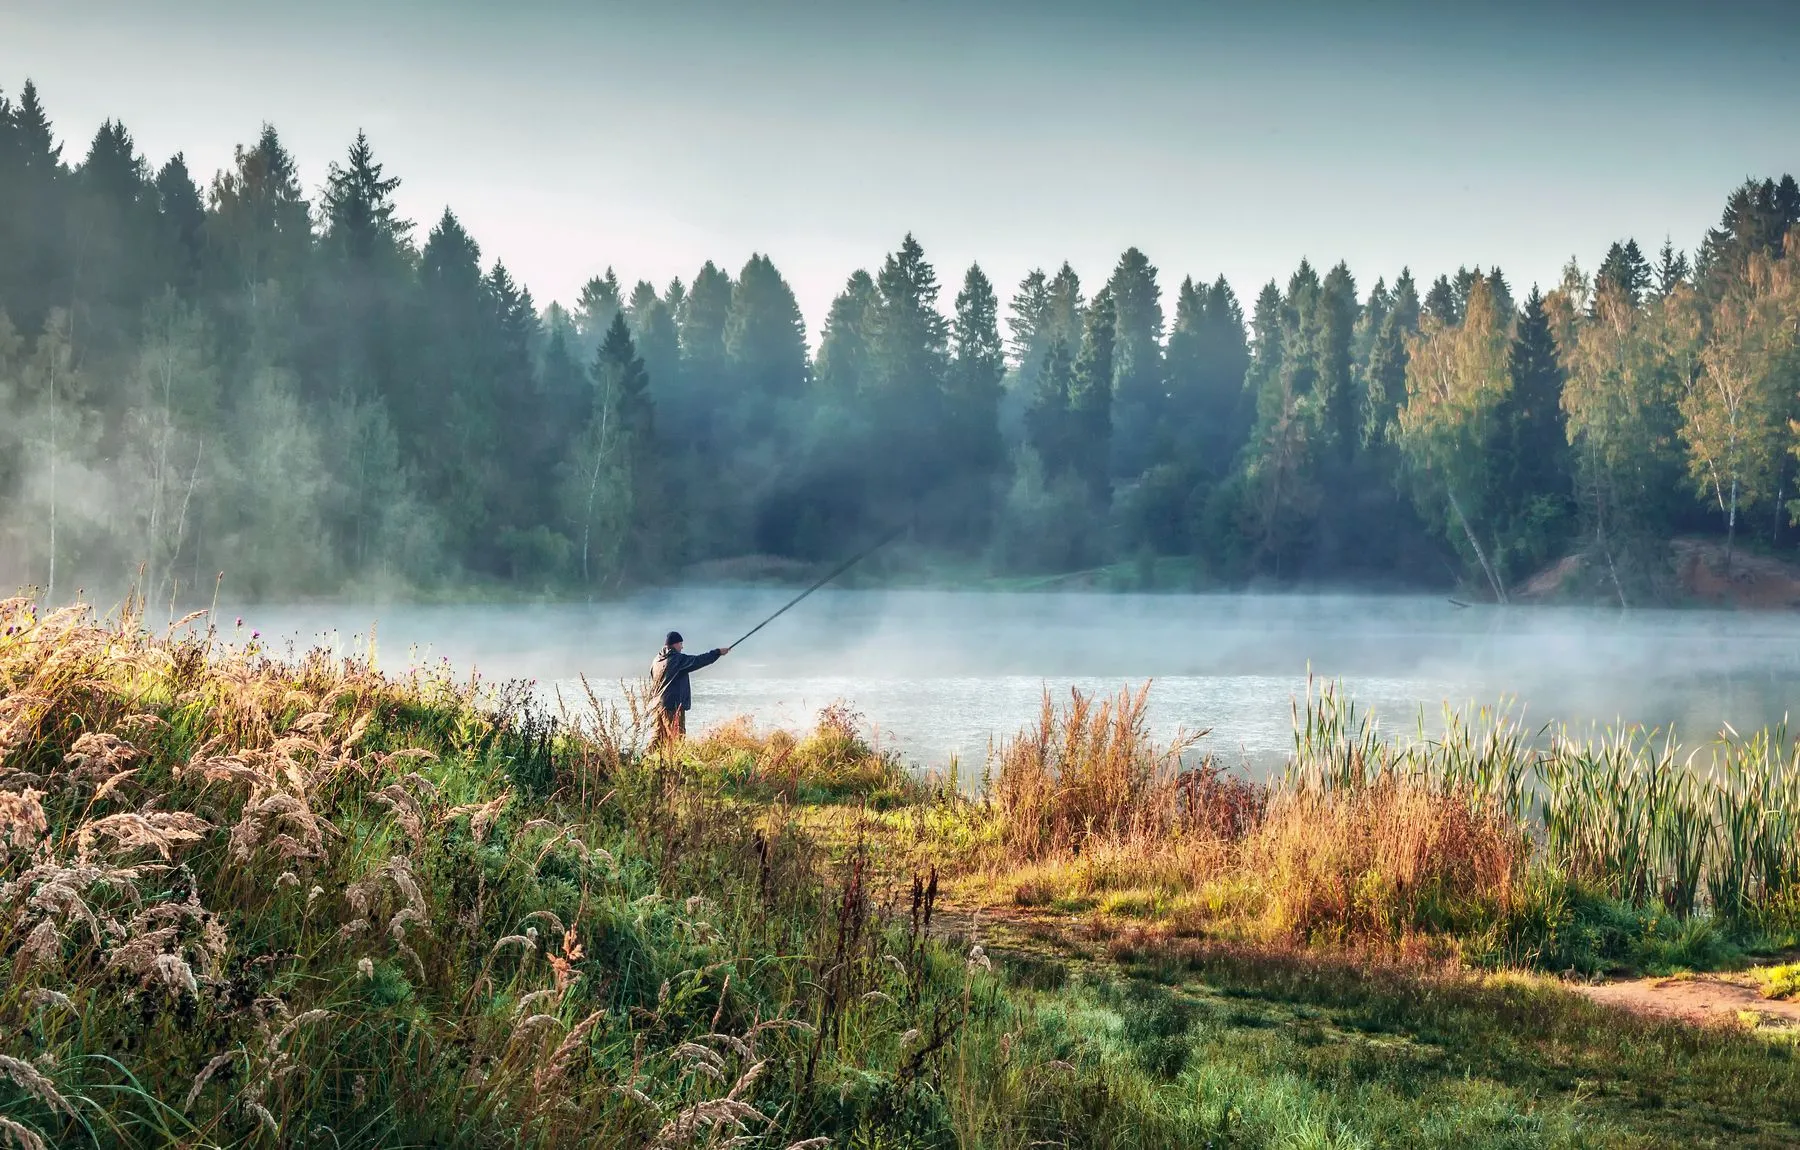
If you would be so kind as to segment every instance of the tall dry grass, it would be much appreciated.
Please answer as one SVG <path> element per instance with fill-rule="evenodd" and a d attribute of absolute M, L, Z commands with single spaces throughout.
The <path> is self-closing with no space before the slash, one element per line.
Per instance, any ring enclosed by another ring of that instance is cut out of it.
<path fill-rule="evenodd" d="M 1404 941 L 1411 934 L 1492 934 L 1518 915 L 1565 915 L 1568 909 L 1521 908 L 1521 889 L 1530 873 L 1636 907 L 1751 926 L 1792 919 L 1800 894 L 1800 747 L 1779 728 L 1739 739 L 1734 733 L 1687 754 L 1670 734 L 1634 728 L 1581 740 L 1561 731 L 1543 742 L 1507 706 L 1446 714 L 1440 732 L 1393 740 L 1334 686 L 1310 685 L 1295 707 L 1295 745 L 1286 771 L 1267 785 L 1236 778 L 1200 754 L 1188 735 L 1159 746 L 1146 732 L 1147 685 L 1109 700 L 1074 693 L 1059 707 L 1047 694 L 1037 721 L 998 748 L 987 798 L 970 817 L 987 828 L 964 836 L 983 845 L 975 857 L 982 884 L 1027 904 L 1054 902 L 1156 916 L 1202 929 L 1301 938 Z"/>
<path fill-rule="evenodd" d="M 255 644 L 227 645 L 197 618 L 153 634 L 132 606 L 104 621 L 83 607 L 45 613 L 23 599 L 0 602 L 0 1115 L 0 1140 L 22 1146 L 392 1144 L 647 1146 L 787 1145 L 913 1109 L 928 1129 L 956 1035 L 972 1023 L 968 973 L 912 920 L 884 911 L 862 866 L 841 877 L 794 827 L 686 784 L 682 769 L 640 752 L 645 726 L 630 709 L 547 716 L 522 693 L 431 670 L 396 677 L 320 652 L 278 660 Z M 887 1087 L 872 1089 L 865 1066 L 882 1067 Z"/>

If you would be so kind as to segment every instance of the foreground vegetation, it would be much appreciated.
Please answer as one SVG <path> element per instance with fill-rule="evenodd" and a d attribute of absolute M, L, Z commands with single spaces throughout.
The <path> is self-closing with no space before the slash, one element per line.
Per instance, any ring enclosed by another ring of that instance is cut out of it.
<path fill-rule="evenodd" d="M 836 709 L 803 738 L 731 724 L 667 756 L 642 753 L 640 716 L 592 703 L 548 717 L 522 693 L 426 671 L 398 676 L 317 653 L 291 664 L 219 643 L 198 621 L 152 636 L 130 614 L 110 622 L 15 600 L 0 605 L 0 1145 L 412 1145 L 902 1147 L 1789 1145 L 1800 1135 L 1800 1064 L 1791 1038 L 1743 1028 L 1704 1030 L 1609 1012 L 1530 973 L 1488 973 L 1446 960 L 1460 945 L 1498 965 L 1555 965 L 1543 955 L 1463 940 L 1518 937 L 1545 848 L 1520 841 L 1495 790 L 1421 783 L 1397 761 L 1269 792 L 1212 771 L 1176 772 L 1174 755 L 1142 738 L 1141 698 L 1048 709 L 1043 727 L 1006 747 L 987 800 L 909 774 L 865 742 L 852 714 Z M 1703 856 L 1702 898 L 1667 921 L 1745 941 L 1781 929 L 1788 872 L 1753 868 L 1737 886 L 1711 882 L 1727 854 Z M 1134 890 L 1187 907 L 1116 900 L 1082 932 L 997 921 L 967 893 L 1008 884 L 1054 902 Z M 1635 881 L 1607 889 L 1604 870 L 1566 874 L 1563 890 L 1647 923 L 1656 915 Z M 1719 912 L 1716 891 L 1742 892 L 1731 916 Z M 1326 897 L 1347 874 L 1361 875 L 1345 897 Z"/>

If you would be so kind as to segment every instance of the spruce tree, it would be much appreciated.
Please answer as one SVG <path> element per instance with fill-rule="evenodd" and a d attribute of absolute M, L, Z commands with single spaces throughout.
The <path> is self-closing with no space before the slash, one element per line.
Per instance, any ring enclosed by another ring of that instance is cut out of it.
<path fill-rule="evenodd" d="M 820 347 L 815 366 L 816 381 L 827 393 L 840 399 L 859 395 L 872 386 L 870 341 L 879 301 L 875 282 L 866 270 L 859 269 L 850 276 L 842 292 L 833 300 L 822 330 Z"/>
<path fill-rule="evenodd" d="M 1042 269 L 1034 269 L 1022 279 L 1010 302 L 1008 324 L 1010 336 L 1009 349 L 1026 387 L 1035 382 L 1039 368 L 1052 338 L 1051 323 L 1051 300 L 1047 277 Z"/>
<path fill-rule="evenodd" d="M 1691 270 L 1686 254 L 1675 250 L 1670 239 L 1666 238 L 1662 246 L 1655 274 L 1655 294 L 1658 299 L 1666 298 L 1687 281 Z"/>
<path fill-rule="evenodd" d="M 143 308 L 166 281 L 157 265 L 156 210 L 146 165 L 126 128 L 118 121 L 108 120 L 97 130 L 87 154 L 70 181 L 69 225 L 78 257 L 71 261 L 71 285 L 77 341 L 85 353 L 105 355 L 119 354 L 134 337 Z"/>
<path fill-rule="evenodd" d="M 580 348 L 585 358 L 589 360 L 595 355 L 616 314 L 623 304 L 619 279 L 611 267 L 607 267 L 602 275 L 592 276 L 583 285 L 578 295 L 573 315 L 580 342 Z"/>
<path fill-rule="evenodd" d="M 198 186 L 193 181 L 182 153 L 177 153 L 158 171 L 155 182 L 155 200 L 161 219 L 162 242 L 165 250 L 164 261 L 170 283 L 185 294 L 191 293 L 196 286 L 204 255 L 205 210 Z"/>
<path fill-rule="evenodd" d="M 1493 265 L 1486 276 L 1486 284 L 1493 306 L 1504 324 L 1511 325 L 1516 315 L 1516 304 L 1501 268 Z"/>
<path fill-rule="evenodd" d="M 698 272 L 685 297 L 684 305 L 677 314 L 683 375 L 693 402 L 702 408 L 712 408 L 729 402 L 731 391 L 725 341 L 726 330 L 731 314 L 733 287 L 730 276 L 708 261 Z M 703 450 L 713 444 L 710 436 L 704 436 L 699 445 Z"/>
<path fill-rule="evenodd" d="M 929 418 L 933 397 L 941 395 L 948 361 L 949 325 L 936 308 L 939 288 L 934 269 L 917 241 L 909 232 L 896 252 L 889 254 L 876 278 L 879 302 L 871 343 L 873 367 L 879 392 L 890 401 L 909 399 L 909 408 Z"/>
<path fill-rule="evenodd" d="M 725 334 L 725 345 L 742 404 L 752 404 L 760 415 L 770 415 L 769 402 L 797 398 L 803 393 L 809 374 L 803 319 L 792 290 L 766 255 L 753 254 L 744 266 L 732 292 L 731 308 Z"/>
<path fill-rule="evenodd" d="M 627 320 L 622 312 L 616 312 L 598 350 L 593 372 L 594 378 L 604 400 L 613 404 L 623 428 L 632 439 L 634 452 L 648 453 L 654 428 L 654 406 L 650 391 L 651 378 L 632 338 Z"/>
<path fill-rule="evenodd" d="M 206 228 L 215 286 L 247 313 L 255 313 L 260 305 L 264 287 L 272 282 L 283 285 L 289 296 L 296 296 L 304 285 L 306 267 L 312 252 L 311 208 L 301 191 L 297 168 L 272 125 L 264 124 L 254 147 L 235 149 L 233 167 L 214 178 Z"/>
<path fill-rule="evenodd" d="M 631 334 L 656 393 L 668 401 L 662 406 L 667 415 L 672 405 L 687 407 L 687 402 L 679 377 L 679 333 L 672 313 L 667 303 L 649 281 L 639 281 L 634 288 L 625 311 Z"/>
<path fill-rule="evenodd" d="M 1047 285 L 1048 303 L 1046 326 L 1048 338 L 1061 340 L 1070 347 L 1078 347 L 1083 335 L 1083 315 L 1085 306 L 1079 277 L 1070 264 L 1065 261 Z"/>
<path fill-rule="evenodd" d="M 68 227 L 67 176 L 49 118 L 39 99 L 35 85 L 28 79 L 5 121 L 8 146 L 0 155 L 0 202 L 7 206 L 0 213 L 0 306 L 19 330 L 36 333 L 44 327 L 52 306 L 65 306 L 70 294 L 70 260 L 67 245 Z"/>
<path fill-rule="evenodd" d="M 1510 389 L 1499 404 L 1489 451 L 1496 457 L 1496 500 L 1500 505 L 1498 535 L 1501 543 L 1499 559 L 1509 580 L 1528 574 L 1532 568 L 1556 557 L 1573 519 L 1573 486 L 1562 394 L 1565 377 L 1541 292 L 1534 286 L 1517 325 L 1509 356 Z"/>
<path fill-rule="evenodd" d="M 1314 361 L 1314 388 L 1322 414 L 1321 441 L 1334 446 L 1339 462 L 1347 464 L 1361 444 L 1361 401 L 1352 372 L 1352 341 L 1359 307 L 1355 282 L 1346 264 L 1341 261 L 1330 270 L 1319 286 L 1315 332 L 1310 339 Z"/>
<path fill-rule="evenodd" d="M 1456 291 L 1447 276 L 1439 276 L 1426 295 L 1423 302 L 1423 312 L 1446 326 L 1453 326 L 1461 322 L 1462 314 L 1461 305 Z"/>
<path fill-rule="evenodd" d="M 1163 370 L 1162 347 L 1164 320 L 1156 269 L 1135 246 L 1123 253 L 1106 286 L 1115 314 L 1115 346 L 1113 352 L 1113 475 L 1133 478 L 1174 449 L 1167 434 L 1168 392 Z"/>
<path fill-rule="evenodd" d="M 1001 462 L 999 405 L 1005 368 L 1004 351 L 998 327 L 998 302 L 991 283 L 977 263 L 969 268 L 955 302 L 955 317 L 952 327 L 953 353 L 946 381 L 949 413 L 955 433 L 955 463 L 959 471 L 974 478 L 976 487 L 983 487 Z"/>
<path fill-rule="evenodd" d="M 1282 360 L 1282 323 L 1283 301 L 1280 289 L 1273 280 L 1260 289 L 1251 320 L 1252 336 L 1251 356 L 1244 386 L 1253 399 L 1252 406 L 1260 426 L 1271 395 L 1277 390 Z"/>
<path fill-rule="evenodd" d="M 1043 362 L 1032 390 L 1024 416 L 1025 442 L 1037 456 L 1046 479 L 1054 479 L 1071 472 L 1075 461 L 1074 436 L 1070 418 L 1070 402 L 1074 384 L 1073 358 L 1066 342 L 1053 337 L 1044 353 Z"/>
<path fill-rule="evenodd" d="M 383 165 L 376 161 L 366 136 L 360 129 L 350 148 L 344 164 L 331 163 L 321 205 L 325 223 L 327 241 L 351 262 L 366 263 L 395 255 L 405 246 L 412 224 L 398 216 L 393 196 L 402 181 L 384 175 Z"/>
<path fill-rule="evenodd" d="M 1249 366 L 1242 312 L 1223 277 L 1209 287 L 1185 278 L 1178 293 L 1175 321 L 1169 336 L 1166 357 L 1170 409 L 1169 424 L 1178 455 L 1190 473 L 1217 481 L 1228 472 L 1247 435 L 1251 406 L 1245 402 L 1246 372 Z"/>
<path fill-rule="evenodd" d="M 1365 390 L 1362 415 L 1361 441 L 1366 449 L 1377 449 L 1391 440 L 1396 416 L 1404 400 L 1407 358 L 1406 341 L 1407 333 L 1398 310 L 1387 313 L 1375 338 L 1364 375 Z"/>
<path fill-rule="evenodd" d="M 1072 471 L 1084 481 L 1096 506 L 1104 507 L 1110 502 L 1114 396 L 1112 392 L 1116 349 L 1116 305 L 1109 289 L 1103 287 L 1086 308 L 1082 345 L 1075 360 L 1069 398 L 1069 422 Z"/>
<path fill-rule="evenodd" d="M 1596 275 L 1595 289 L 1597 294 L 1608 289 L 1618 292 L 1633 307 L 1639 306 L 1652 282 L 1651 268 L 1634 239 L 1622 243 L 1615 242 L 1611 245 Z"/>

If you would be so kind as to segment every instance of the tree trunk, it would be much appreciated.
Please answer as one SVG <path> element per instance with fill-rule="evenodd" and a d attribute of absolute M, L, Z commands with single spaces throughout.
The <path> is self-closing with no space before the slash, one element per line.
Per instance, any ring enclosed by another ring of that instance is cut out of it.
<path fill-rule="evenodd" d="M 1452 489 L 1447 486 L 1446 491 L 1452 508 L 1468 542 L 1474 551 L 1496 597 L 1497 602 L 1504 605 L 1509 602 L 1504 588 L 1465 515 Z"/>
<path fill-rule="evenodd" d="M 53 353 L 50 369 L 50 425 L 49 430 L 50 464 L 49 472 L 50 486 L 50 502 L 48 528 L 49 542 L 49 555 L 46 600 L 48 606 L 55 606 L 56 558 L 57 474 L 57 407 L 56 400 L 58 363 Z"/>
<path fill-rule="evenodd" d="M 1738 497 L 1738 482 L 1735 475 L 1731 483 L 1730 506 L 1728 517 L 1728 542 L 1725 560 L 1725 575 L 1728 580 L 1731 575 L 1731 567 L 1734 547 Z"/>

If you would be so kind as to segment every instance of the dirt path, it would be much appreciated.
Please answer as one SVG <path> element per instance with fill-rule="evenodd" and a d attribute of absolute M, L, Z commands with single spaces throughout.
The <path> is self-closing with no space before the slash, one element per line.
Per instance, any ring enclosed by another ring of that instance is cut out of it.
<path fill-rule="evenodd" d="M 1673 1018 L 1698 1024 L 1736 1021 L 1742 1012 L 1754 1012 L 1769 1024 L 1786 1027 L 1800 1027 L 1800 1001 L 1765 999 L 1758 993 L 1753 976 L 1740 973 L 1647 978 L 1596 984 L 1570 984 L 1571 988 L 1596 1002 L 1659 1017 Z"/>

